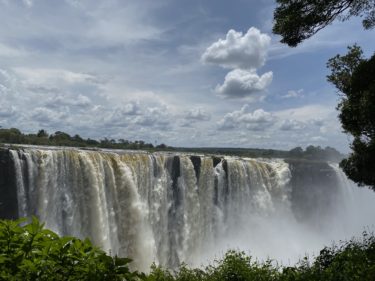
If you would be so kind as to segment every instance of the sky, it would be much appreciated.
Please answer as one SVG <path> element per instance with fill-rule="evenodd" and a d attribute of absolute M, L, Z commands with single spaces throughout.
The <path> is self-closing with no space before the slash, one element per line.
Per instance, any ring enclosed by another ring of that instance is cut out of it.
<path fill-rule="evenodd" d="M 197 147 L 247 147 L 281 149 L 286 150 L 298 146 L 316 145 L 334 147 L 345 153 L 349 150 L 350 137 L 342 132 L 336 108 L 340 98 L 335 88 L 326 81 L 328 59 L 339 53 L 345 54 L 347 45 L 359 44 L 367 57 L 372 55 L 375 44 L 375 30 L 364 31 L 359 18 L 343 22 L 335 22 L 297 47 L 291 48 L 280 43 L 280 37 L 272 34 L 274 1 L 268 0 L 200 0 L 105 0 L 0 0 L 0 126 L 6 128 L 15 127 L 31 134 L 45 128 L 50 133 L 60 131 L 98 139 L 106 138 L 140 140 L 156 144 L 163 143 L 174 146 Z"/>

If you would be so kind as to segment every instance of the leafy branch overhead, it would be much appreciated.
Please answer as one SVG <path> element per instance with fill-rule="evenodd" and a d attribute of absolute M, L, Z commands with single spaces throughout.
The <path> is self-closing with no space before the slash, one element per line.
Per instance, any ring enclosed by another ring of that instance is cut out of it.
<path fill-rule="evenodd" d="M 277 0 L 278 5 L 274 12 L 274 22 L 273 32 L 282 36 L 281 42 L 287 44 L 292 47 L 296 46 L 304 40 L 309 38 L 325 27 L 329 25 L 336 19 L 343 21 L 347 20 L 353 16 L 358 16 L 363 18 L 362 24 L 365 29 L 370 29 L 375 27 L 375 0 L 307 0 L 303 1 L 299 0 Z"/>

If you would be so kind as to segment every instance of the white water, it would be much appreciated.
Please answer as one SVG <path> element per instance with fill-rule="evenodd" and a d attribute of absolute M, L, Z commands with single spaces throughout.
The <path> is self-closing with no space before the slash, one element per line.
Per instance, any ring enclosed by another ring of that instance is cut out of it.
<path fill-rule="evenodd" d="M 359 234 L 365 229 L 374 230 L 375 193 L 364 188 L 360 189 L 350 183 L 336 165 L 331 164 L 338 188 L 333 191 L 329 189 L 316 202 L 316 216 L 298 220 L 292 205 L 296 203 L 292 199 L 291 172 L 288 164 L 281 160 L 261 160 L 232 158 L 227 157 L 214 167 L 212 156 L 199 156 L 200 168 L 196 170 L 189 155 L 182 155 L 135 153 L 120 154 L 113 152 L 101 152 L 66 149 L 58 150 L 26 148 L 18 151 L 11 151 L 16 173 L 20 216 L 37 215 L 50 228 L 63 235 L 74 235 L 82 238 L 90 237 L 95 244 L 114 254 L 131 257 L 136 267 L 146 271 L 152 262 L 172 267 L 184 262 L 194 266 L 205 264 L 224 253 L 228 249 L 240 249 L 259 259 L 272 258 L 287 264 L 294 263 L 306 253 L 313 253 L 335 240 L 344 239 Z M 328 201 L 332 206 L 320 206 L 320 199 L 333 192 L 335 200 Z"/>

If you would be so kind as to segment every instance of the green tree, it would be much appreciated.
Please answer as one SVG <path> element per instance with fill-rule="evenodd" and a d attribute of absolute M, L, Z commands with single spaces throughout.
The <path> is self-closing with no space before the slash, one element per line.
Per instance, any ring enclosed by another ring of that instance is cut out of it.
<path fill-rule="evenodd" d="M 48 134 L 46 130 L 42 129 L 38 131 L 37 136 L 37 137 L 42 138 L 48 138 L 49 135 Z"/>
<path fill-rule="evenodd" d="M 91 281 L 100 280 L 116 281 L 125 280 L 132 281 L 139 280 L 143 275 L 130 271 L 128 265 L 131 260 L 126 258 L 112 257 L 108 255 L 103 251 L 92 245 L 88 239 L 82 240 L 72 237 L 60 237 L 55 233 L 47 229 L 34 217 L 31 223 L 21 226 L 25 219 L 14 221 L 0 220 L 0 280 L 41 280 L 59 280 L 83 280 Z"/>
<path fill-rule="evenodd" d="M 275 23 L 273 27 L 273 32 L 282 36 L 281 42 L 287 44 L 292 47 L 296 46 L 304 40 L 310 37 L 337 19 L 344 21 L 353 16 L 359 16 L 364 18 L 362 23 L 365 29 L 372 29 L 375 25 L 375 0 L 304 0 L 277 0 L 278 5 L 274 13 L 274 19 Z"/>
<path fill-rule="evenodd" d="M 343 160 L 340 165 L 348 177 L 360 185 L 370 185 L 375 192 L 375 164 L 372 163 L 375 156 L 375 75 L 375 56 L 364 60 L 361 48 L 356 45 L 349 47 L 349 53 L 343 56 L 337 55 L 328 61 L 327 67 L 331 70 L 331 74 L 327 76 L 328 81 L 334 84 L 342 96 L 337 108 L 340 112 L 339 117 L 345 132 L 353 135 L 353 141 L 351 145 L 352 152 L 349 158 Z M 308 0 L 304 1 L 296 0 L 277 0 L 278 5 L 274 13 L 275 23 L 273 29 L 274 33 L 282 35 L 282 42 L 294 47 L 323 28 L 332 23 L 335 19 L 346 20 L 353 16 L 359 16 L 364 18 L 362 23 L 365 29 L 375 28 L 375 0 Z"/>
<path fill-rule="evenodd" d="M 328 81 L 334 84 L 338 90 L 342 93 L 342 98 L 337 107 L 340 112 L 339 117 L 345 132 L 351 134 L 354 138 L 351 146 L 352 152 L 348 158 L 343 160 L 340 165 L 349 178 L 361 185 L 370 185 L 375 192 L 375 165 L 374 161 L 375 157 L 375 61 L 375 54 L 369 59 L 363 59 L 361 47 L 356 46 L 348 47 L 349 50 L 347 54 L 343 56 L 337 55 L 328 61 L 327 66 L 331 70 L 331 74 L 327 76 Z"/>

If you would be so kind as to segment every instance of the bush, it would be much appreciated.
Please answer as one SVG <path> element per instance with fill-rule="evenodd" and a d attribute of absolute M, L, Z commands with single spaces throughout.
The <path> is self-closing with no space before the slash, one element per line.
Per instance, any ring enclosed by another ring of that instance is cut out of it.
<path fill-rule="evenodd" d="M 60 237 L 55 233 L 44 228 L 44 225 L 39 223 L 37 219 L 33 218 L 31 223 L 21 226 L 25 221 L 25 219 L 13 221 L 6 220 L 0 221 L 0 280 L 95 280 L 139 280 L 141 276 L 136 272 L 130 272 L 128 266 L 130 259 L 109 256 L 103 251 L 93 246 L 88 239 L 82 240 L 72 237 Z"/>
<path fill-rule="evenodd" d="M 93 246 L 88 239 L 82 240 L 72 237 L 60 237 L 55 233 L 47 229 L 34 217 L 31 222 L 23 226 L 25 219 L 14 221 L 0 221 L 0 280 L 116 280 L 173 281 L 313 281 L 317 280 L 332 281 L 357 280 L 366 281 L 375 280 L 375 238 L 373 234 L 364 233 L 361 240 L 353 239 L 337 246 L 325 247 L 312 262 L 306 257 L 294 266 L 288 267 L 279 266 L 270 260 L 263 262 L 253 261 L 251 257 L 242 252 L 228 251 L 223 258 L 202 269 L 190 268 L 183 263 L 175 272 L 153 264 L 151 268 L 151 272 L 147 274 L 130 271 L 128 266 L 130 259 L 109 256 L 103 251 Z"/>

